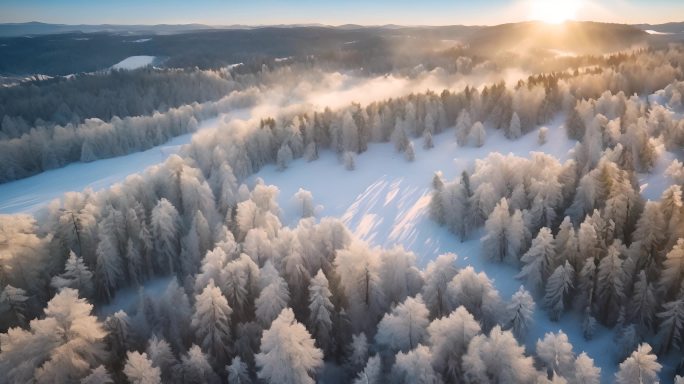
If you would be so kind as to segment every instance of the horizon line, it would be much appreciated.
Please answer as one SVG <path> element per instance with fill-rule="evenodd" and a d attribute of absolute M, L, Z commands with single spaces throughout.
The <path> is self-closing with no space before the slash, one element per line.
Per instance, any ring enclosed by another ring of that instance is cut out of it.
<path fill-rule="evenodd" d="M 372 24 L 355 23 L 351 22 L 340 24 L 330 24 L 318 22 L 305 22 L 283 23 L 261 24 L 238 23 L 226 24 L 211 24 L 199 22 L 175 23 L 156 23 L 152 24 L 136 23 L 75 23 L 77 24 L 65 23 L 47 22 L 34 20 L 26 21 L 6 21 L 0 22 L 0 25 L 21 24 L 39 24 L 69 26 L 119 26 L 123 27 L 128 26 L 143 26 L 147 27 L 168 26 L 187 26 L 198 25 L 216 28 L 224 28 L 237 26 L 258 28 L 263 27 L 292 26 L 329 27 L 337 28 L 347 26 L 372 27 L 397 26 L 400 27 L 451 27 L 455 26 L 472 27 L 486 27 L 531 22 L 548 23 L 544 21 L 536 19 L 525 19 L 527 20 L 512 21 L 490 24 L 404 24 L 396 23 Z M 566 20 L 560 24 L 577 22 L 584 23 L 618 24 L 631 26 L 636 25 L 662 25 L 669 24 L 684 23 L 684 20 L 654 23 L 646 22 L 631 23 L 611 21 L 586 20 Z"/>

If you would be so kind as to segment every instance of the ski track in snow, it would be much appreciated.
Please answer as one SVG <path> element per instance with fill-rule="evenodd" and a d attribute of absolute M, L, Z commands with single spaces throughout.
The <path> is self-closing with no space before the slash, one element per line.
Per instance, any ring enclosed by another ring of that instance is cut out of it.
<path fill-rule="evenodd" d="M 253 183 L 257 177 L 280 188 L 279 202 L 284 224 L 294 227 L 299 219 L 297 207 L 291 198 L 300 187 L 312 192 L 315 203 L 324 207 L 317 217 L 331 216 L 340 218 L 355 235 L 374 246 L 390 247 L 401 245 L 416 254 L 418 264 L 423 268 L 440 254 L 452 251 L 458 255 L 457 263 L 459 267 L 472 266 L 478 271 L 484 271 L 493 282 L 504 300 L 509 300 L 523 283 L 514 277 L 520 271 L 512 265 L 489 262 L 480 257 L 482 228 L 462 244 L 453 234 L 430 219 L 428 213 L 432 177 L 435 171 L 441 170 L 446 180 L 453 180 L 465 169 L 473 171 L 475 159 L 485 158 L 492 150 L 527 157 L 532 152 L 544 152 L 555 155 L 562 162 L 570 157 L 575 143 L 567 139 L 562 123 L 563 119 L 559 117 L 551 123 L 547 144 L 538 145 L 536 130 L 515 141 L 509 141 L 498 131 L 488 128 L 486 144 L 480 148 L 457 146 L 452 128 L 434 137 L 435 147 L 429 150 L 422 149 L 422 139 L 413 139 L 417 159 L 409 163 L 389 143 L 369 145 L 368 151 L 356 157 L 356 170 L 347 171 L 334 153 L 325 150 L 318 160 L 308 163 L 302 159 L 295 160 L 285 171 L 279 172 L 274 165 L 267 166 L 247 181 Z M 567 334 L 576 354 L 586 352 L 602 370 L 602 382 L 612 382 L 618 366 L 617 357 L 611 351 L 614 345 L 614 331 L 598 326 L 593 340 L 585 340 L 582 333 L 582 317 L 575 311 L 566 312 L 557 323 L 550 321 L 547 312 L 539 305 L 543 299 L 538 293 L 534 298 L 538 302 L 534 315 L 534 322 L 525 340 L 525 347 L 529 353 L 534 352 L 537 340 L 543 338 L 546 333 L 562 331 Z M 660 163 L 669 164 L 668 159 L 661 158 L 655 174 L 644 176 L 642 181 L 650 183 L 646 189 L 648 198 L 659 197 L 667 183 L 661 175 Z M 663 361 L 663 377 L 671 377 L 675 364 L 672 354 Z"/>

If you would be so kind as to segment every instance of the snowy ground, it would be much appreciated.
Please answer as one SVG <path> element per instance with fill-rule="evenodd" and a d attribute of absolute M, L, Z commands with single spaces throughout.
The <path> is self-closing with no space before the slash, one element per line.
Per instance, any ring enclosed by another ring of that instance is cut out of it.
<path fill-rule="evenodd" d="M 144 67 L 153 64 L 156 58 L 155 56 L 131 56 L 112 66 L 112 69 L 117 69 L 131 70 Z"/>
<path fill-rule="evenodd" d="M 435 149 L 422 150 L 422 140 L 414 140 L 417 160 L 408 163 L 390 144 L 375 144 L 357 158 L 356 170 L 347 172 L 334 154 L 326 152 L 317 160 L 308 164 L 302 159 L 293 162 L 287 170 L 280 172 L 273 166 L 268 166 L 254 176 L 251 181 L 258 177 L 280 189 L 279 201 L 284 222 L 289 225 L 295 225 L 298 219 L 297 207 L 292 197 L 300 187 L 313 192 L 315 204 L 322 206 L 318 217 L 328 216 L 340 217 L 355 234 L 373 245 L 389 247 L 399 244 L 415 253 L 422 268 L 439 254 L 453 252 L 457 254 L 459 267 L 471 265 L 478 271 L 484 271 L 494 283 L 504 299 L 508 300 L 521 284 L 514 276 L 519 272 L 512 266 L 487 262 L 479 257 L 481 232 L 473 234 L 470 240 L 462 243 L 453 235 L 429 219 L 428 214 L 432 175 L 440 169 L 448 180 L 455 178 L 465 169 L 472 170 L 475 159 L 486 157 L 491 150 L 527 157 L 531 151 L 542 151 L 556 156 L 562 161 L 568 158 L 575 143 L 568 140 L 561 124 L 562 119 L 550 124 L 549 141 L 541 147 L 537 143 L 536 131 L 510 142 L 499 132 L 489 129 L 486 145 L 481 148 L 456 146 L 453 129 L 435 136 Z M 611 382 L 618 365 L 615 356 L 611 353 L 614 333 L 600 328 L 592 341 L 586 341 L 582 335 L 580 315 L 567 312 L 559 322 L 551 322 L 543 309 L 537 308 L 534 317 L 535 323 L 526 340 L 526 349 L 533 352 L 537 340 L 543 337 L 545 333 L 563 330 L 568 336 L 578 354 L 584 350 L 602 370 L 603 382 Z"/>

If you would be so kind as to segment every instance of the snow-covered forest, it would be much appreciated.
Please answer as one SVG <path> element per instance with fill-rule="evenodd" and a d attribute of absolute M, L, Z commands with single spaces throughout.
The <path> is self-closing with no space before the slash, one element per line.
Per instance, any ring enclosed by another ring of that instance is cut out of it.
<path fill-rule="evenodd" d="M 553 62 L 549 71 L 521 70 L 513 81 L 495 76 L 506 69 L 497 60 L 463 56 L 450 68 L 415 67 L 413 61 L 382 77 L 330 71 L 330 67 L 285 58 L 248 70 L 235 65 L 211 69 L 152 68 L 80 74 L 69 80 L 48 79 L 0 88 L 0 183 L 8 183 L 69 164 L 118 157 L 159 146 L 171 139 L 191 132 L 192 140 L 160 163 L 137 171 L 110 187 L 71 191 L 34 212 L 0 216 L 0 383 L 571 383 L 575 384 L 684 382 L 684 153 L 684 46 L 672 45 L 597 56 L 583 55 Z M 386 178 L 392 168 L 402 175 L 387 195 L 374 194 L 363 173 L 366 167 Z M 392 220 L 367 211 L 352 219 L 346 214 L 362 204 L 398 207 L 397 219 L 387 235 L 378 228 Z M 343 184 L 356 185 L 359 192 L 342 200 Z M 354 84 L 332 94 L 331 88 L 351 78 Z M 420 225 L 434 234 L 418 243 Z M 251 112 L 244 120 L 229 114 L 242 108 Z M 315 191 L 307 190 L 305 179 L 319 182 Z M 441 227 L 449 241 L 439 242 Z M 404 81 L 401 89 L 387 85 Z"/>

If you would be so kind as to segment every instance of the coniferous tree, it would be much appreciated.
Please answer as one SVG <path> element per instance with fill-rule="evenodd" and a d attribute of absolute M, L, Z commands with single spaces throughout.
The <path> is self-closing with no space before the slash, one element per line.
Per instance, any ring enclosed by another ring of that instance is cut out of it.
<path fill-rule="evenodd" d="M 532 358 L 524 356 L 524 348 L 518 344 L 513 335 L 507 331 L 503 331 L 496 325 L 488 335 L 479 335 L 473 338 L 469 345 L 467 354 L 463 356 L 464 378 L 466 383 L 498 382 L 503 383 L 535 383 L 539 375 L 534 368 Z"/>
<path fill-rule="evenodd" d="M 191 322 L 191 326 L 194 330 L 196 340 L 199 346 L 209 353 L 218 363 L 225 362 L 230 352 L 229 347 L 231 343 L 230 318 L 233 311 L 228 304 L 228 302 L 222 294 L 219 288 L 214 285 L 214 281 L 210 280 L 209 284 L 204 288 L 202 292 L 195 297 L 195 307 Z"/>
<path fill-rule="evenodd" d="M 450 305 L 447 290 L 448 284 L 458 272 L 457 268 L 455 267 L 456 255 L 451 253 L 447 253 L 438 256 L 435 260 L 429 263 L 425 271 L 425 284 L 423 285 L 422 294 L 423 300 L 430 311 L 431 317 L 438 318 L 448 314 L 448 310 Z"/>
<path fill-rule="evenodd" d="M 146 353 L 139 353 L 134 351 L 132 352 L 128 352 L 126 364 L 122 372 L 126 375 L 127 380 L 132 384 L 161 384 L 161 375 L 159 367 L 154 367 L 151 362 Z"/>
<path fill-rule="evenodd" d="M 546 333 L 543 340 L 538 340 L 536 346 L 536 351 L 537 355 L 545 366 L 552 377 L 559 376 L 567 378 L 571 377 L 574 370 L 574 354 L 572 350 L 572 346 L 568 340 L 567 335 L 561 331 L 557 333 Z"/>
<path fill-rule="evenodd" d="M 309 330 L 316 341 L 317 346 L 325 352 L 330 350 L 332 341 L 330 337 L 332 332 L 332 315 L 334 310 L 334 306 L 330 300 L 332 294 L 329 289 L 328 281 L 322 270 L 320 270 L 310 282 L 308 300 L 309 316 L 308 320 Z"/>
<path fill-rule="evenodd" d="M 261 351 L 255 357 L 258 368 L 258 377 L 269 383 L 314 383 L 313 375 L 323 364 L 323 352 L 314 346 L 314 341 L 303 325 L 297 322 L 291 309 L 287 308 L 281 312 L 268 329 L 264 331 L 261 342 Z"/>
<path fill-rule="evenodd" d="M 520 340 L 524 339 L 533 322 L 533 315 L 535 307 L 535 303 L 530 293 L 521 286 L 518 291 L 514 293 L 509 303 L 506 307 L 505 319 L 504 324 L 505 329 L 510 330 Z"/>
<path fill-rule="evenodd" d="M 555 264 L 556 254 L 555 245 L 553 237 L 549 228 L 542 228 L 532 242 L 530 249 L 522 256 L 521 260 L 524 265 L 518 277 L 523 279 L 533 288 L 540 291 L 544 286 L 548 277 L 553 272 L 549 269 Z"/>
<path fill-rule="evenodd" d="M 432 363 L 436 370 L 451 382 L 457 382 L 462 379 L 463 371 L 461 364 L 461 358 L 467 351 L 469 343 L 474 337 L 480 333 L 480 326 L 474 318 L 464 307 L 461 306 L 447 316 L 436 319 L 429 325 L 427 329 L 429 336 L 430 345 L 432 350 Z"/>
<path fill-rule="evenodd" d="M 566 307 L 570 293 L 574 285 L 574 270 L 567 260 L 564 265 L 559 266 L 549 278 L 546 284 L 544 300 L 544 306 L 548 309 L 550 318 L 553 320 L 557 321 Z"/>
<path fill-rule="evenodd" d="M 434 371 L 431 361 L 431 352 L 429 348 L 423 345 L 419 345 L 414 349 L 406 353 L 402 352 L 397 352 L 395 364 L 392 369 L 392 373 L 393 381 L 399 383 L 438 384 L 442 383 L 440 375 Z"/>
<path fill-rule="evenodd" d="M 656 356 L 650 352 L 653 350 L 649 344 L 643 343 L 626 359 L 620 364 L 618 372 L 615 375 L 617 384 L 654 384 L 659 382 L 658 377 L 658 373 L 662 367 L 657 361 Z"/>
<path fill-rule="evenodd" d="M 65 265 L 65 271 L 61 274 L 52 278 L 51 283 L 52 287 L 58 290 L 65 287 L 73 288 L 79 291 L 79 293 L 85 297 L 91 297 L 93 290 L 92 280 L 93 274 L 89 270 L 81 257 L 77 257 L 75 253 L 71 251 Z"/>
<path fill-rule="evenodd" d="M 398 305 L 389 313 L 384 316 L 378 325 L 378 329 L 375 339 L 378 345 L 385 348 L 390 351 L 392 355 L 399 351 L 406 352 L 416 347 L 427 338 L 427 327 L 429 323 L 429 313 L 420 296 L 416 298 L 410 297 Z"/>

